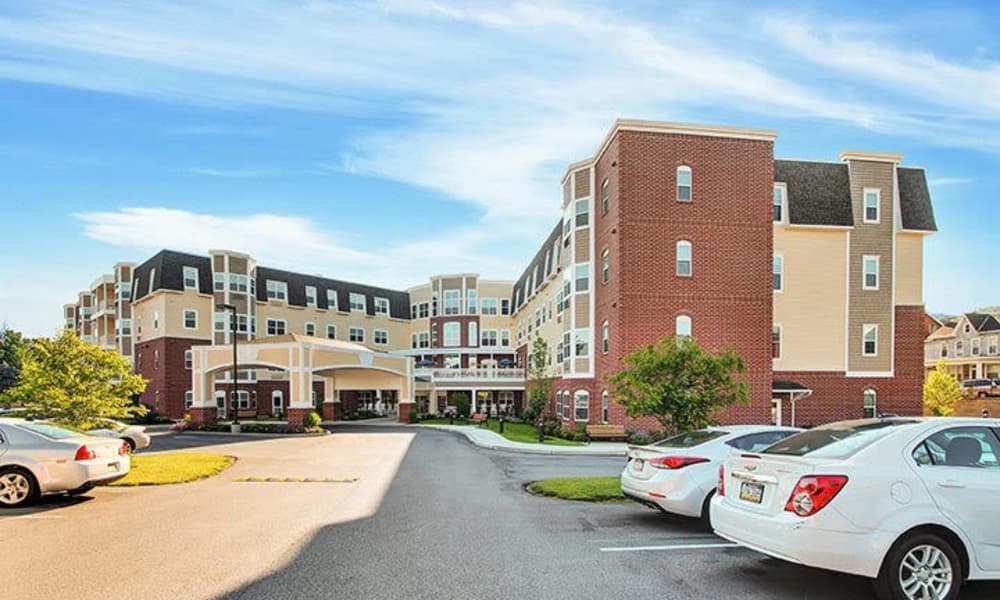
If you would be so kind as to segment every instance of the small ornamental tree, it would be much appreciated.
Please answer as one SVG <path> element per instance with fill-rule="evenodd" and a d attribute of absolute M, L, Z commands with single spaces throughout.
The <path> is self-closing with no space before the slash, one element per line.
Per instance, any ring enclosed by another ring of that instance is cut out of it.
<path fill-rule="evenodd" d="M 549 349 L 546 340 L 538 335 L 533 342 L 528 362 L 527 379 L 528 406 L 524 416 L 527 421 L 534 421 L 545 413 L 549 402 L 554 393 L 553 381 L 548 369 Z"/>
<path fill-rule="evenodd" d="M 15 386 L 20 373 L 23 350 L 26 343 L 20 333 L 3 326 L 0 330 L 0 399 L 5 391 Z"/>
<path fill-rule="evenodd" d="M 24 407 L 26 416 L 52 419 L 72 426 L 83 427 L 94 425 L 99 418 L 128 419 L 144 415 L 147 409 L 134 403 L 133 399 L 145 390 L 147 383 L 141 376 L 133 374 L 128 360 L 115 352 L 84 342 L 72 332 L 64 332 L 56 339 L 42 338 L 29 342 L 24 348 L 19 383 L 4 394 L 4 402 L 11 406 Z"/>
<path fill-rule="evenodd" d="M 955 377 L 947 372 L 945 360 L 939 360 L 934 371 L 928 375 L 923 388 L 923 401 L 926 411 L 935 416 L 951 416 L 954 412 L 956 404 L 961 400 L 962 393 L 961 386 Z"/>
<path fill-rule="evenodd" d="M 736 404 L 749 403 L 749 386 L 740 376 L 748 372 L 743 359 L 731 348 L 717 355 L 707 352 L 690 340 L 676 341 L 668 336 L 654 344 L 638 348 L 623 359 L 624 368 L 610 378 L 616 401 L 623 406 L 630 417 L 653 416 L 665 430 L 689 431 L 716 424 L 714 416 L 720 409 Z"/>
<path fill-rule="evenodd" d="M 466 417 L 470 416 L 470 407 L 471 409 L 470 397 L 464 392 L 458 392 L 453 395 L 451 399 L 459 416 Z"/>

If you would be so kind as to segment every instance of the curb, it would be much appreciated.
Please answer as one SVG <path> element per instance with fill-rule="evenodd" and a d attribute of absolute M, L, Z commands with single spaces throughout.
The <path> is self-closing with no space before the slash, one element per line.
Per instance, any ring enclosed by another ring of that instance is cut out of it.
<path fill-rule="evenodd" d="M 329 431 L 304 433 L 251 433 L 249 432 L 236 434 L 226 431 L 208 431 L 184 430 L 176 432 L 176 434 L 195 435 L 233 436 L 241 436 L 271 438 L 313 437 L 320 437 L 333 434 Z"/>
<path fill-rule="evenodd" d="M 514 446 L 515 442 L 509 442 L 495 444 L 476 439 L 472 432 L 433 424 L 427 425 L 408 425 L 408 427 L 432 429 L 449 432 L 463 436 L 472 444 L 481 448 L 499 451 L 524 454 L 545 455 L 576 456 L 609 456 L 622 457 L 626 454 L 625 450 L 600 449 L 595 451 L 582 452 L 577 450 L 573 450 L 571 446 L 541 446 L 536 448 L 526 444 Z"/>

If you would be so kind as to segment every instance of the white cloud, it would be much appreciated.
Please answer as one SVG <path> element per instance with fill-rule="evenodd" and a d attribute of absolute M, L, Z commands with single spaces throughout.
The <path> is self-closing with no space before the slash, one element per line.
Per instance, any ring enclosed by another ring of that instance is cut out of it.
<path fill-rule="evenodd" d="M 185 170 L 191 174 L 222 178 L 248 178 L 263 177 L 272 175 L 276 172 L 271 169 L 222 169 L 203 167 L 191 167 Z"/>
<path fill-rule="evenodd" d="M 969 177 L 932 177 L 927 180 L 928 185 L 933 187 L 960 185 L 971 183 L 976 179 Z"/>

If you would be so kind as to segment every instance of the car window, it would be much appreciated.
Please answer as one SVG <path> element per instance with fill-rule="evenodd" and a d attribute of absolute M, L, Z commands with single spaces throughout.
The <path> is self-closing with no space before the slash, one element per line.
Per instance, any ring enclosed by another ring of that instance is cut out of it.
<path fill-rule="evenodd" d="M 913 451 L 913 458 L 920 466 L 937 466 L 1000 469 L 1000 443 L 995 432 L 985 427 L 955 427 L 936 433 L 925 440 Z"/>
<path fill-rule="evenodd" d="M 63 439 L 75 437 L 80 437 L 79 433 L 58 427 L 41 423 L 22 423 L 18 426 L 24 429 L 51 439 Z"/>
<path fill-rule="evenodd" d="M 895 420 L 865 420 L 840 422 L 822 426 L 790 436 L 763 450 L 764 454 L 773 454 L 797 456 L 807 456 L 829 458 L 845 458 L 881 439 L 901 427 L 911 426 L 919 421 Z"/>
<path fill-rule="evenodd" d="M 726 435 L 727 432 L 720 430 L 697 430 L 670 437 L 655 443 L 651 445 L 657 447 L 680 448 L 691 448 Z"/>
<path fill-rule="evenodd" d="M 770 431 L 747 435 L 729 441 L 727 444 L 735 448 L 745 451 L 754 452 L 758 452 L 791 435 L 796 432 L 790 431 L 782 431 Z"/>

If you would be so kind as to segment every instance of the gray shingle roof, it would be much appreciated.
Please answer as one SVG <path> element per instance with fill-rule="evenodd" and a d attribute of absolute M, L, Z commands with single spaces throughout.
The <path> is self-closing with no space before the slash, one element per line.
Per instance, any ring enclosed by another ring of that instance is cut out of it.
<path fill-rule="evenodd" d="M 788 193 L 788 216 L 790 224 L 840 226 L 853 226 L 854 222 L 851 199 L 848 167 L 846 163 L 832 163 L 786 160 L 775 160 L 774 175 L 775 182 L 785 182 Z"/>
<path fill-rule="evenodd" d="M 202 256 L 167 250 L 163 250 L 135 268 L 133 275 L 134 297 L 137 300 L 148 294 L 151 288 L 149 283 L 151 274 L 153 276 L 153 291 L 162 289 L 178 291 L 183 291 L 183 267 L 188 266 L 197 268 L 199 273 L 199 292 L 209 294 L 213 293 L 213 283 L 210 258 L 206 256 Z"/>
<path fill-rule="evenodd" d="M 981 313 L 971 312 L 964 315 L 972 326 L 977 332 L 984 332 L 1000 330 L 1000 322 L 993 315 L 986 313 Z"/>
<path fill-rule="evenodd" d="M 903 229 L 926 231 L 937 231 L 935 218 L 924 170 L 919 168 L 903 167 L 897 167 L 897 173 L 899 184 L 900 204 Z"/>
<path fill-rule="evenodd" d="M 552 271 L 546 271 L 546 266 L 545 259 L 557 240 L 561 240 L 562 226 L 561 219 L 555 226 L 532 260 L 513 286 L 511 300 L 512 312 L 518 308 L 517 303 L 517 295 L 518 291 L 526 288 L 533 275 L 536 265 L 539 267 L 541 281 Z M 559 261 L 558 256 L 551 259 L 552 270 L 558 270 L 559 266 Z M 562 247 L 560 242 L 560 252 Z"/>

